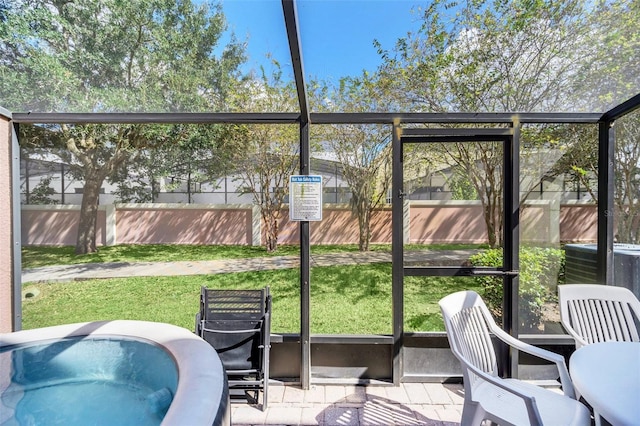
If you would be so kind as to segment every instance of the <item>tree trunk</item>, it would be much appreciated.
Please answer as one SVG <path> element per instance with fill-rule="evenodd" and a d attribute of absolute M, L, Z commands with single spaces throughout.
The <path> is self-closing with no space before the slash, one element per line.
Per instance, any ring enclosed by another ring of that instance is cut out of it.
<path fill-rule="evenodd" d="M 496 248 L 497 242 L 495 231 L 495 224 L 491 212 L 493 208 L 484 201 L 482 202 L 484 211 L 483 215 L 487 229 L 487 236 L 490 249 L 491 248 Z"/>
<path fill-rule="evenodd" d="M 75 253 L 79 255 L 84 254 L 93 253 L 97 251 L 96 242 L 96 230 L 100 188 L 101 188 L 104 179 L 95 173 L 88 173 L 83 190 L 83 194 L 81 206 L 77 240 L 75 248 Z"/>
<path fill-rule="evenodd" d="M 365 252 L 370 250 L 369 249 L 371 235 L 370 226 L 370 220 L 371 212 L 370 208 L 364 207 L 364 211 L 358 212 L 359 234 L 359 251 Z"/>
<path fill-rule="evenodd" d="M 267 252 L 271 253 L 277 251 L 278 235 L 278 217 L 272 214 L 267 215 L 263 215 L 265 226 L 265 239 L 266 237 L 265 246 Z"/>

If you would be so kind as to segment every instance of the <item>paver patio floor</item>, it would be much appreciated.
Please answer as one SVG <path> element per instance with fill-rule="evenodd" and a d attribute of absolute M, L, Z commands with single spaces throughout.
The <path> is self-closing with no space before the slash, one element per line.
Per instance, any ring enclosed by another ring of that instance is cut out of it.
<path fill-rule="evenodd" d="M 420 383 L 404 383 L 397 387 L 391 385 L 385 386 L 376 385 L 362 386 L 348 385 L 312 385 L 309 390 L 303 390 L 297 385 L 270 385 L 268 408 L 263 412 L 259 407 L 237 402 L 232 403 L 232 422 L 233 426 L 248 425 L 360 425 L 459 425 L 463 401 L 463 386 L 458 384 Z"/>

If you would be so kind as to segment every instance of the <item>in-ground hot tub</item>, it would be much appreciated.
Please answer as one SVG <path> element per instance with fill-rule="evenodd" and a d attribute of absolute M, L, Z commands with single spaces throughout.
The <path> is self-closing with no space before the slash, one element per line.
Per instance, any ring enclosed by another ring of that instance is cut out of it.
<path fill-rule="evenodd" d="M 0 335 L 0 425 L 28 424 L 103 425 L 119 424 L 144 425 L 230 425 L 229 399 L 225 372 L 217 354 L 210 345 L 188 330 L 171 325 L 151 322 L 118 320 L 65 325 L 17 332 Z"/>

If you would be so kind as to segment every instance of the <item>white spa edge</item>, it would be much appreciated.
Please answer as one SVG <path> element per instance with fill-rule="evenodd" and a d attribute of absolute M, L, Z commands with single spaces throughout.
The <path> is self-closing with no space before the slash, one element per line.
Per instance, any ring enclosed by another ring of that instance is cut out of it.
<path fill-rule="evenodd" d="M 97 338 L 105 337 L 114 338 L 120 337 L 137 339 L 155 344 L 166 350 L 176 363 L 178 371 L 178 386 L 172 402 L 161 424 L 165 426 L 176 425 L 213 425 L 219 409 L 228 410 L 228 396 L 226 392 L 225 373 L 221 362 L 215 350 L 205 341 L 187 329 L 168 324 L 144 321 L 122 320 L 114 320 L 71 324 L 0 334 L 0 347 L 13 345 L 30 344 L 48 340 L 70 337 L 89 336 Z"/>

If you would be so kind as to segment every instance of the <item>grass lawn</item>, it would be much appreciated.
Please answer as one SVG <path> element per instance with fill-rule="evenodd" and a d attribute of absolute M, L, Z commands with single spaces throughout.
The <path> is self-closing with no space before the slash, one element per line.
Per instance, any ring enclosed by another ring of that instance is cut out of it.
<path fill-rule="evenodd" d="M 272 333 L 298 333 L 300 320 L 299 269 L 270 271 L 252 271 L 239 273 L 168 277 L 139 277 L 26 285 L 25 290 L 36 288 L 40 291 L 37 296 L 23 300 L 23 328 L 27 329 L 67 323 L 115 319 L 134 319 L 170 323 L 193 330 L 195 315 L 199 307 L 200 287 L 204 285 L 212 288 L 260 288 L 269 284 L 273 298 Z M 311 333 L 316 334 L 392 334 L 391 263 L 380 264 L 319 267 L 311 268 Z M 458 290 L 477 287 L 473 279 L 444 277 L 406 277 L 405 282 L 405 331 L 442 331 L 443 327 L 437 302 L 444 295 Z M 135 254 L 138 260 L 192 260 L 197 256 L 210 259 L 214 256 L 244 258 L 249 253 L 265 253 L 264 249 L 252 247 L 164 246 L 119 246 L 110 250 L 104 248 L 90 261 L 132 261 L 127 255 Z M 63 263 L 55 259 L 78 260 L 70 248 L 27 249 L 23 260 L 25 265 L 45 264 L 41 262 Z M 277 255 L 298 254 L 298 246 L 279 251 Z M 319 246 L 330 252 L 346 246 Z M 322 252 L 314 247 L 312 253 Z M 173 249 L 182 254 L 175 256 Z"/>

